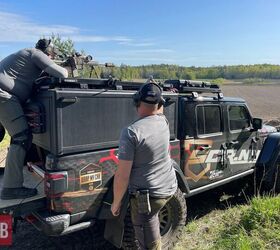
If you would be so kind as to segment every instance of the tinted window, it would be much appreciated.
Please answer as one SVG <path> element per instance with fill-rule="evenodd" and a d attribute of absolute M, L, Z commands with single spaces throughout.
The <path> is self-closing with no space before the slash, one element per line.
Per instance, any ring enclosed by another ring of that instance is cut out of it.
<path fill-rule="evenodd" d="M 207 106 L 197 106 L 197 125 L 198 133 L 199 135 L 206 134 L 221 132 L 221 116 L 220 107 L 218 106 L 211 105 Z"/>
<path fill-rule="evenodd" d="M 230 105 L 229 110 L 230 129 L 231 130 L 238 130 L 246 128 L 250 126 L 250 116 L 247 110 L 244 106 L 231 106 Z"/>

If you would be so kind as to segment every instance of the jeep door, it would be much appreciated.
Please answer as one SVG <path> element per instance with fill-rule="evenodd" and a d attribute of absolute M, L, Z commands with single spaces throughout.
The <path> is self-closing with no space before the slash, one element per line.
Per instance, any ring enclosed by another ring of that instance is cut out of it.
<path fill-rule="evenodd" d="M 219 102 L 212 103 L 204 103 L 186 104 L 185 113 L 185 125 L 186 129 L 183 148 L 184 150 L 184 163 L 182 167 L 191 189 L 206 185 L 220 179 L 225 176 L 226 173 L 221 166 L 220 162 L 222 152 L 221 148 L 222 148 L 226 140 L 224 132 L 223 111 L 223 104 Z"/>
<path fill-rule="evenodd" d="M 244 171 L 253 167 L 260 151 L 258 149 L 256 135 L 256 131 L 253 131 L 251 126 L 252 118 L 248 109 L 245 103 L 229 103 L 226 105 L 227 121 L 225 127 L 227 136 L 226 155 L 226 164 L 228 164 L 233 175 L 234 174 Z"/>

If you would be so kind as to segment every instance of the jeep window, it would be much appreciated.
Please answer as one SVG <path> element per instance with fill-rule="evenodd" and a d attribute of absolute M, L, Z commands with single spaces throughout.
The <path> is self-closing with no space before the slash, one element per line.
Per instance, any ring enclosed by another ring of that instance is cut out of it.
<path fill-rule="evenodd" d="M 214 133 L 218 133 L 222 131 L 221 128 L 221 114 L 220 107 L 217 105 L 198 105 L 196 108 L 196 113 L 197 129 L 198 135 L 210 134 Z"/>
<path fill-rule="evenodd" d="M 250 126 L 250 115 L 247 109 L 243 106 L 229 106 L 229 120 L 230 130 L 239 130 L 247 128 Z"/>

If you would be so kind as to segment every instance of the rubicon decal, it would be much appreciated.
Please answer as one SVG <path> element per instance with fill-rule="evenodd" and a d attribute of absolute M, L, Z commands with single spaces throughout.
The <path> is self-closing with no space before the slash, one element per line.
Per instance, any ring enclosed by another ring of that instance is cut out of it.
<path fill-rule="evenodd" d="M 184 173 L 187 179 L 190 179 L 196 182 L 202 179 L 213 179 L 222 177 L 224 172 L 223 167 L 230 165 L 254 164 L 257 160 L 261 150 L 251 149 L 241 149 L 239 150 L 223 148 L 217 149 L 213 149 L 214 145 L 213 140 L 203 139 L 198 139 L 196 140 L 185 140 L 185 153 L 186 159 L 184 167 Z M 222 169 L 216 169 L 218 163 Z M 213 170 L 220 170 L 217 172 L 213 172 Z"/>
<path fill-rule="evenodd" d="M 226 157 L 230 164 L 242 164 L 255 163 L 260 153 L 260 150 L 257 150 L 254 159 L 252 156 L 252 150 L 248 150 L 244 149 L 239 151 L 231 149 L 230 149 L 226 151 Z M 210 150 L 207 157 L 204 163 L 216 163 L 220 161 L 221 159 L 221 150 Z"/>

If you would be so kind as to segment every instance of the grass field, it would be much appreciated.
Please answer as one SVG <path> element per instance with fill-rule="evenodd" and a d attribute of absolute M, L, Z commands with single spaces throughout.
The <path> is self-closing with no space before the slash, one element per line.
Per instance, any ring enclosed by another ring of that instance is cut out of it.
<path fill-rule="evenodd" d="M 0 144 L 0 150 L 5 149 L 8 147 L 10 141 L 10 137 L 6 131 L 5 136 L 3 140 Z"/>
<path fill-rule="evenodd" d="M 7 152 L 7 148 L 9 145 L 10 141 L 10 137 L 7 132 L 6 132 L 5 136 L 3 140 L 0 144 L 0 168 L 4 167 L 5 165 L 5 161 Z"/>
<path fill-rule="evenodd" d="M 222 250 L 229 249 L 233 250 L 280 249 L 280 196 L 274 197 L 256 197 L 249 201 L 248 205 L 238 205 L 234 207 L 230 207 L 225 210 L 214 210 L 205 216 L 199 219 L 195 219 L 187 224 L 181 239 L 176 245 L 175 250 L 196 249 L 196 250 L 213 249 Z"/>

